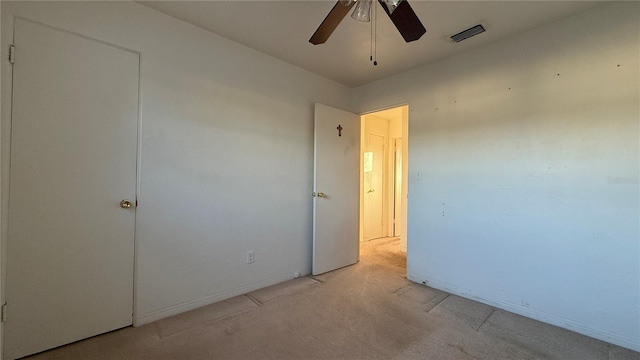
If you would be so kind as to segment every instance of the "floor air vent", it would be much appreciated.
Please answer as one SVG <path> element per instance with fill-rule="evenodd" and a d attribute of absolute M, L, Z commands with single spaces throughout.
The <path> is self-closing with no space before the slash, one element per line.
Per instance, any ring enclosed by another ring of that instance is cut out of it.
<path fill-rule="evenodd" d="M 484 27 L 483 26 L 479 24 L 456 34 L 451 36 L 450 37 L 451 41 L 455 43 L 457 43 L 474 36 L 486 31 Z"/>

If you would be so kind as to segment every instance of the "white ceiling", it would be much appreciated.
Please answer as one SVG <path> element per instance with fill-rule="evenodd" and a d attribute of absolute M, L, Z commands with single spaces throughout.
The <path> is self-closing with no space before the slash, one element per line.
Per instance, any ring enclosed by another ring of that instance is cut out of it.
<path fill-rule="evenodd" d="M 357 22 L 347 15 L 326 43 L 313 46 L 308 40 L 333 6 L 336 1 L 239 1 L 140 1 L 144 5 L 300 67 L 329 78 L 351 87 L 358 86 L 390 76 L 406 70 L 430 63 L 547 23 L 561 19 L 599 4 L 592 1 L 428 1 L 410 0 L 410 4 L 428 31 L 421 39 L 406 44 L 380 6 L 376 4 L 378 12 L 377 35 L 377 67 L 369 61 L 371 38 L 370 23 Z M 445 38 L 479 23 L 484 24 L 488 31 L 458 44 L 453 44 Z"/>

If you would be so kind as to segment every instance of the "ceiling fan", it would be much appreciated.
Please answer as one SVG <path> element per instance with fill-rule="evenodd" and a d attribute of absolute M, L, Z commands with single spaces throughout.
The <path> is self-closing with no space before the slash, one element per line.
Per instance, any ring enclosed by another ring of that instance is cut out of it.
<path fill-rule="evenodd" d="M 370 22 L 370 16 L 372 3 L 376 0 L 338 0 L 334 6 L 315 32 L 310 39 L 309 42 L 315 45 L 325 43 L 330 36 L 342 20 L 355 4 L 355 8 L 351 17 L 359 21 Z M 396 27 L 406 42 L 416 41 L 426 32 L 425 28 L 407 1 L 408 0 L 377 0 Z"/>

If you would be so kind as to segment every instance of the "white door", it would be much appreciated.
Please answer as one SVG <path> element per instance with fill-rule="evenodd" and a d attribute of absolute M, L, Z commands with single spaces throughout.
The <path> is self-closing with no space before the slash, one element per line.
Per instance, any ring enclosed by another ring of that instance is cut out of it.
<path fill-rule="evenodd" d="M 364 240 L 370 240 L 383 237 L 384 211 L 384 197 L 385 153 L 384 145 L 386 140 L 385 137 L 375 134 L 369 133 L 367 137 L 367 148 L 364 154 L 364 185 L 363 189 L 364 217 Z"/>
<path fill-rule="evenodd" d="M 313 250 L 312 273 L 317 275 L 358 262 L 359 248 L 358 236 L 359 226 L 359 179 L 360 125 L 358 115 L 329 107 L 321 104 L 315 104 L 314 173 Z"/>
<path fill-rule="evenodd" d="M 14 359 L 132 324 L 136 168 L 139 54 L 24 20 L 16 19 L 14 42 L 16 50 L 14 69 L 13 106 L 11 134 L 10 196 L 7 253 L 7 316 L 5 340 L 5 357 Z M 121 207 L 122 199 L 131 199 L 131 208 Z"/>

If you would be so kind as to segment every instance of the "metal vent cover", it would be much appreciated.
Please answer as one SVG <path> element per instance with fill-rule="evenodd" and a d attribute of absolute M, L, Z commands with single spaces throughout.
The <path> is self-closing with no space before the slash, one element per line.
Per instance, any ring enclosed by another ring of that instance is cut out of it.
<path fill-rule="evenodd" d="M 479 24 L 472 27 L 462 31 L 454 35 L 450 36 L 450 41 L 457 43 L 484 32 L 486 31 L 485 27 L 481 24 Z"/>

